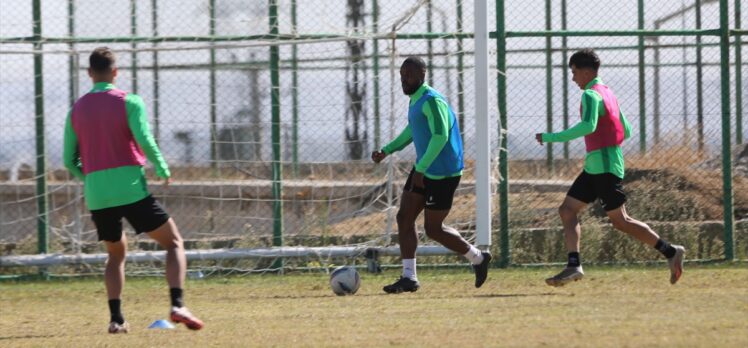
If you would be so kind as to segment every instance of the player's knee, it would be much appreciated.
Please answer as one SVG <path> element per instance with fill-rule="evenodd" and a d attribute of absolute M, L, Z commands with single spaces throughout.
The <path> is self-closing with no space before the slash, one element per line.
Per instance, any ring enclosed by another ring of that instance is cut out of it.
<path fill-rule="evenodd" d="M 177 249 L 183 248 L 183 240 L 180 235 L 176 234 L 171 238 L 161 242 L 161 246 L 166 250 Z"/>
<path fill-rule="evenodd" d="M 424 228 L 427 236 L 432 239 L 438 239 L 439 236 L 445 232 L 442 228 L 442 224 L 440 223 L 433 223 L 425 222 L 424 224 Z"/>
<path fill-rule="evenodd" d="M 396 219 L 398 224 L 402 225 L 403 224 L 408 224 L 413 223 L 415 219 L 410 216 L 412 215 L 407 213 L 400 210 L 399 210 L 396 215 Z"/>
<path fill-rule="evenodd" d="M 118 250 L 116 251 L 109 251 L 108 254 L 107 260 L 107 264 L 122 264 L 125 262 L 126 258 L 126 253 L 123 251 Z"/>
<path fill-rule="evenodd" d="M 562 204 L 558 209 L 559 216 L 560 216 L 562 220 L 572 219 L 576 217 L 576 211 L 567 206 Z"/>
<path fill-rule="evenodd" d="M 622 230 L 624 230 L 626 225 L 626 221 L 622 219 L 611 219 L 611 223 L 615 229 Z"/>

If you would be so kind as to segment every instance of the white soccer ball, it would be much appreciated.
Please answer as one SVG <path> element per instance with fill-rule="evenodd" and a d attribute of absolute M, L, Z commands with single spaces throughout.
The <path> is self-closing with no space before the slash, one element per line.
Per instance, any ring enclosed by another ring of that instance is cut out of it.
<path fill-rule="evenodd" d="M 339 266 L 330 274 L 330 286 L 334 293 L 339 296 L 352 295 L 356 293 L 359 288 L 361 283 L 359 274 L 354 267 L 346 266 Z"/>

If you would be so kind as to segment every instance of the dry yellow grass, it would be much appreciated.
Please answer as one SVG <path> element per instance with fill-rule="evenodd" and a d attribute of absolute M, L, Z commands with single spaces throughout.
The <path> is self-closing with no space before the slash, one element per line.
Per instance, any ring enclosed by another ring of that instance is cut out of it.
<path fill-rule="evenodd" d="M 454 347 L 477 346 L 525 347 L 540 346 L 635 347 L 748 347 L 748 270 L 742 265 L 688 267 L 682 282 L 672 287 L 667 280 L 667 271 L 661 265 L 649 267 L 587 268 L 587 278 L 563 288 L 548 288 L 542 280 L 557 268 L 492 270 L 488 281 L 481 290 L 472 288 L 472 274 L 462 270 L 421 270 L 422 289 L 413 294 L 385 295 L 380 287 L 395 278 L 397 272 L 391 271 L 381 275 L 363 274 L 363 286 L 356 296 L 336 297 L 329 291 L 325 274 L 272 275 L 193 281 L 188 284 L 187 302 L 206 322 L 205 330 L 191 333 L 183 327 L 172 330 L 154 331 L 145 328 L 153 320 L 167 317 L 167 290 L 161 279 L 131 279 L 126 286 L 123 305 L 127 318 L 133 326 L 130 334 L 116 336 L 105 333 L 108 317 L 103 285 L 99 279 L 24 283 L 0 283 L 0 345 L 6 347 L 92 347 L 115 346 L 148 347 L 221 347 L 276 346 L 280 347 L 353 346 Z"/>

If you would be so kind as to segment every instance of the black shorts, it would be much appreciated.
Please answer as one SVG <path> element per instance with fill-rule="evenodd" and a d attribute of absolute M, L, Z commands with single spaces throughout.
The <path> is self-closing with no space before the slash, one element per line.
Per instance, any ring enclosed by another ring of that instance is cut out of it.
<path fill-rule="evenodd" d="M 461 176 L 452 177 L 436 180 L 428 178 L 424 176 L 424 187 L 422 188 L 415 187 L 412 182 L 412 179 L 416 169 L 412 169 L 408 177 L 403 190 L 405 192 L 414 192 L 425 196 L 425 209 L 436 210 L 449 210 L 452 205 L 455 191 L 459 184 Z"/>
<path fill-rule="evenodd" d="M 123 227 L 122 222 L 123 217 L 129 222 L 137 234 L 153 231 L 168 221 L 170 217 L 164 210 L 162 206 L 150 195 L 149 196 L 137 202 L 125 205 L 95 210 L 91 210 L 92 219 L 96 227 L 99 241 L 105 241 L 116 242 L 121 240 Z"/>
<path fill-rule="evenodd" d="M 626 201 L 626 195 L 623 190 L 622 179 L 610 173 L 596 174 L 589 174 L 583 171 L 575 180 L 566 195 L 589 204 L 593 202 L 599 197 L 602 208 L 606 211 L 614 210 L 622 206 Z"/>

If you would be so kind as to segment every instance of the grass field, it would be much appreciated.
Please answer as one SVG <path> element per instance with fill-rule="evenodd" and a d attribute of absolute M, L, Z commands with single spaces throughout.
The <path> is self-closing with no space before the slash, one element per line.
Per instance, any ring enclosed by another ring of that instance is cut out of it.
<path fill-rule="evenodd" d="M 473 274 L 463 270 L 420 270 L 422 289 L 412 294 L 388 295 L 381 292 L 382 286 L 396 278 L 397 271 L 389 271 L 382 275 L 362 274 L 362 287 L 356 296 L 336 297 L 330 292 L 325 274 L 258 275 L 228 278 L 213 278 L 188 281 L 186 297 L 187 305 L 207 323 L 203 331 L 191 332 L 182 326 L 174 330 L 146 330 L 151 321 L 167 318 L 168 292 L 161 278 L 128 278 L 122 306 L 132 327 L 129 335 L 110 335 L 105 332 L 109 319 L 102 279 L 55 280 L 47 282 L 0 283 L 0 346 L 5 347 L 85 347 L 108 346 L 155 347 L 337 346 L 472 347 L 494 346 L 679 347 L 748 347 L 748 268 L 743 264 L 730 265 L 688 266 L 680 283 L 671 287 L 665 266 L 587 267 L 585 279 L 562 288 L 549 288 L 542 280 L 557 268 L 519 268 L 491 271 L 488 282 L 480 289 L 472 288 Z"/>

